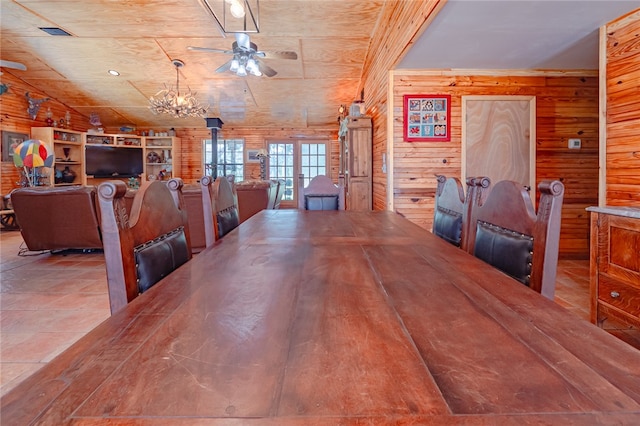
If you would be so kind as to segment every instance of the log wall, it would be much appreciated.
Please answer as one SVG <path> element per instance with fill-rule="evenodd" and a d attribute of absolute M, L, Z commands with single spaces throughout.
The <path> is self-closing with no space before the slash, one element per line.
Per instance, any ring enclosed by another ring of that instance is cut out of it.
<path fill-rule="evenodd" d="M 394 210 L 426 229 L 431 229 L 436 185 L 435 173 L 461 178 L 461 161 L 462 95 L 531 95 L 536 97 L 536 158 L 536 181 L 557 179 L 563 182 L 565 186 L 560 245 L 560 255 L 564 258 L 588 258 L 589 221 L 585 208 L 596 203 L 598 194 L 598 79 L 596 73 L 585 72 L 583 76 L 543 75 L 510 75 L 496 76 L 419 71 L 401 73 L 396 71 L 393 80 L 393 194 Z M 451 94 L 451 142 L 403 142 L 403 96 L 407 94 Z M 582 150 L 568 149 L 568 138 L 581 138 Z"/>
<path fill-rule="evenodd" d="M 329 140 L 331 148 L 331 162 L 330 173 L 333 180 L 337 182 L 338 178 L 339 162 L 338 122 L 335 127 L 326 129 L 313 129 L 277 128 L 273 129 L 261 128 L 236 128 L 223 126 L 220 137 L 227 139 L 241 138 L 245 140 L 245 150 L 265 148 L 268 142 L 278 142 L 296 141 L 299 136 L 293 137 L 291 135 L 303 135 L 305 140 Z M 192 183 L 203 176 L 202 163 L 202 140 L 211 138 L 211 131 L 206 128 L 176 128 L 176 135 L 181 138 L 182 145 L 182 162 L 179 174 L 185 182 Z M 245 179 L 260 179 L 259 163 L 245 163 Z"/>
<path fill-rule="evenodd" d="M 47 108 L 51 109 L 53 119 L 58 120 L 64 117 L 67 110 L 71 113 L 71 130 L 86 131 L 89 127 L 88 118 L 54 99 L 42 103 L 35 120 L 32 120 L 27 112 L 28 104 L 25 93 L 29 92 L 30 97 L 38 99 L 49 97 L 45 92 L 26 83 L 15 76 L 10 71 L 3 69 L 3 74 L 0 78 L 2 82 L 9 87 L 8 91 L 0 96 L 0 130 L 25 134 L 30 136 L 31 127 L 39 127 L 46 126 L 45 120 Z M 7 194 L 13 189 L 17 187 L 16 183 L 19 179 L 18 170 L 12 162 L 0 162 L 0 194 Z"/>
<path fill-rule="evenodd" d="M 606 27 L 606 122 L 605 197 L 604 204 L 612 206 L 625 206 L 640 207 L 640 9 L 613 22 Z"/>
<path fill-rule="evenodd" d="M 385 3 L 378 25 L 372 38 L 371 45 L 363 69 L 363 85 L 365 104 L 367 115 L 372 117 L 373 133 L 372 165 L 373 169 L 373 210 L 384 210 L 389 207 L 388 174 L 383 171 L 383 154 L 387 153 L 388 142 L 390 137 L 388 127 L 389 108 L 388 104 L 390 85 L 390 70 L 394 69 L 405 53 L 409 50 L 441 8 L 447 2 L 439 0 L 430 0 L 426 1 L 389 1 Z M 387 157 L 386 165 L 387 169 L 392 165 Z"/>

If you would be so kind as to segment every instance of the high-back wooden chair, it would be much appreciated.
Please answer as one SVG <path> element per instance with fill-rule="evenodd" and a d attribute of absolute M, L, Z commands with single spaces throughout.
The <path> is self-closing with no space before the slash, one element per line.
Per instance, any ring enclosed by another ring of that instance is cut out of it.
<path fill-rule="evenodd" d="M 205 176 L 200 179 L 200 183 L 202 188 L 203 204 L 203 213 L 205 217 L 205 236 L 208 247 L 238 226 L 240 222 L 239 217 L 237 197 L 232 179 L 221 177 L 214 180 L 211 176 Z"/>
<path fill-rule="evenodd" d="M 456 246 L 466 249 L 469 231 L 468 229 L 470 209 L 474 198 L 478 197 L 482 198 L 484 191 L 489 187 L 490 181 L 487 177 L 471 178 L 467 179 L 467 190 L 466 195 L 462 184 L 459 179 L 442 175 L 436 175 L 437 183 L 435 198 L 434 215 L 432 231 L 435 235 Z"/>
<path fill-rule="evenodd" d="M 187 217 L 181 194 L 182 183 L 181 179 L 172 179 L 167 182 L 157 181 L 145 182 L 136 193 L 128 215 L 123 198 L 128 189 L 123 181 L 110 181 L 102 183 L 98 186 L 98 199 L 110 304 L 112 315 L 191 258 L 191 253 Z"/>
<path fill-rule="evenodd" d="M 495 183 L 484 202 L 477 197 L 471 206 L 468 248 L 469 252 L 504 272 L 553 301 L 555 288 L 564 185 L 558 181 L 544 181 L 539 184 L 540 199 L 537 215 L 527 189 L 519 183 L 505 180 Z"/>
<path fill-rule="evenodd" d="M 450 179 L 442 175 L 437 175 L 437 185 L 435 197 L 434 214 L 432 230 L 433 234 L 456 246 L 460 247 L 463 232 L 462 221 L 465 210 L 465 196 L 464 189 L 459 179 L 450 177 Z"/>
<path fill-rule="evenodd" d="M 304 186 L 304 175 L 300 173 L 298 181 L 298 208 L 304 210 L 345 210 L 345 204 L 344 174 L 339 176 L 339 183 L 337 186 L 328 176 L 322 175 L 318 175 L 311 179 L 307 187 Z"/>

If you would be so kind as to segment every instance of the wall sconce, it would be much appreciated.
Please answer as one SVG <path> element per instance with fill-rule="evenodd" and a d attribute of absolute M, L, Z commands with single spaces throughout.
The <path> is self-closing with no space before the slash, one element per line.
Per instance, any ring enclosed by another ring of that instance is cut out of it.
<path fill-rule="evenodd" d="M 269 155 L 266 149 L 262 148 L 261 148 L 255 156 L 259 158 L 260 164 L 260 179 L 262 180 L 266 180 L 266 160 Z"/>

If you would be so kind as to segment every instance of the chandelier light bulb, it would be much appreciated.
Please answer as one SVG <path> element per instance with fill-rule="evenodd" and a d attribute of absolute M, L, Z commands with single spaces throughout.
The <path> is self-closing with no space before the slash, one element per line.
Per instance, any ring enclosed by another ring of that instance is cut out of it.
<path fill-rule="evenodd" d="M 246 76 L 247 74 L 247 72 L 246 67 L 242 64 L 241 63 L 237 71 L 237 75 L 242 76 Z"/>
<path fill-rule="evenodd" d="M 244 17 L 245 15 L 245 10 L 243 6 L 236 0 L 232 2 L 230 8 L 231 15 L 235 18 L 239 19 Z"/>

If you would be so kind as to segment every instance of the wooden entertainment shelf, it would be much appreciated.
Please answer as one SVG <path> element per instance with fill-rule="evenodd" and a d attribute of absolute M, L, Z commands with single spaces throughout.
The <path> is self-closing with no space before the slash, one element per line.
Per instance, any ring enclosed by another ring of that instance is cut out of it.
<path fill-rule="evenodd" d="M 74 131 L 55 127 L 31 127 L 31 137 L 43 141 L 54 154 L 54 163 L 49 181 L 52 186 L 79 185 L 94 185 L 111 178 L 95 177 L 87 174 L 86 165 L 86 146 L 111 146 L 118 149 L 142 148 L 142 157 L 143 171 L 139 178 L 141 180 L 167 180 L 174 177 L 180 166 L 180 150 L 181 142 L 180 138 L 167 136 L 142 136 L 127 134 L 100 134 Z M 71 176 L 75 175 L 72 181 Z"/>

